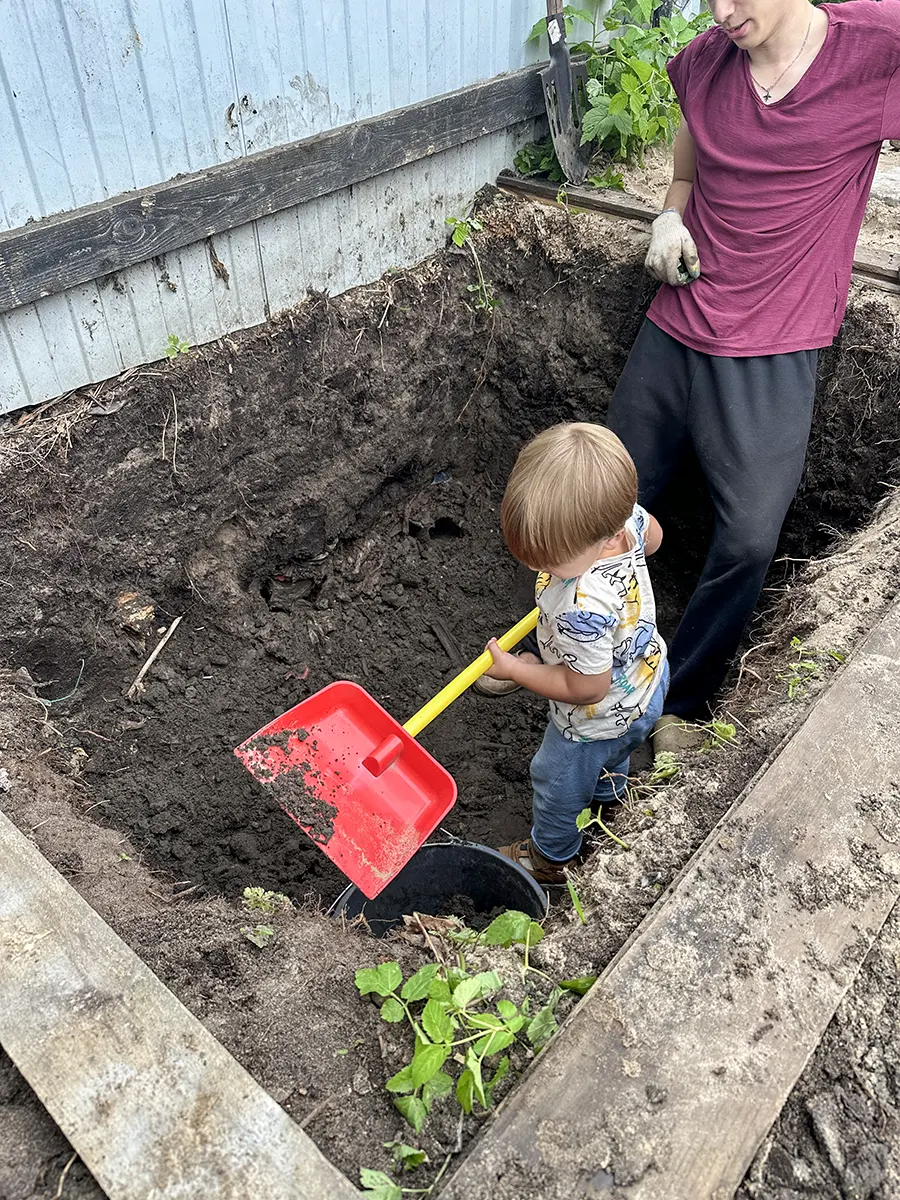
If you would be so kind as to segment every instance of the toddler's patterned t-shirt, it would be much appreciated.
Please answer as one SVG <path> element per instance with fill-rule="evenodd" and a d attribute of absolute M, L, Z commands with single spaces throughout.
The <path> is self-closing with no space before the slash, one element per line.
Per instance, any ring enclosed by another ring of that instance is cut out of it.
<path fill-rule="evenodd" d="M 618 738 L 644 713 L 661 677 L 667 649 L 656 627 L 656 607 L 644 551 L 644 538 L 650 515 L 637 504 L 624 529 L 633 548 L 621 555 L 599 560 L 578 578 L 559 579 L 545 572 L 538 575 L 535 593 L 540 615 L 536 632 L 543 662 L 553 665 L 561 661 L 580 674 L 600 674 L 612 669 L 611 687 L 599 704 L 575 705 L 550 700 L 551 719 L 563 735 L 570 740 L 585 741 Z"/>

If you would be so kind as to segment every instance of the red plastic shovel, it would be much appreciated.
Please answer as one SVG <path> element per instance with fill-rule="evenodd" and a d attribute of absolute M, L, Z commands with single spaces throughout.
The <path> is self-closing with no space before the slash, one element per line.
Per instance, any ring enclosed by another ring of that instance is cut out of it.
<path fill-rule="evenodd" d="M 491 666 L 492 658 L 487 649 L 402 726 L 359 685 L 345 680 L 332 683 L 272 721 L 234 750 L 255 779 L 270 788 L 281 807 L 368 898 L 373 899 L 398 873 L 430 835 L 456 801 L 457 787 L 451 775 L 415 740 L 417 735 Z M 537 608 L 497 640 L 504 650 L 510 649 L 537 625 Z"/>

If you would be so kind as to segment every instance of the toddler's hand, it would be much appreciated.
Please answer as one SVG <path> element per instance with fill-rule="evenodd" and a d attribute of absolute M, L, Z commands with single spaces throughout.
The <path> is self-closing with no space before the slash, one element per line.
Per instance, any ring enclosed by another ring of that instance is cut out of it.
<path fill-rule="evenodd" d="M 498 680 L 514 680 L 513 670 L 516 663 L 516 656 L 503 650 L 499 645 L 495 637 L 487 643 L 486 649 L 490 652 L 493 659 L 493 666 L 484 673 L 488 676 Z"/>

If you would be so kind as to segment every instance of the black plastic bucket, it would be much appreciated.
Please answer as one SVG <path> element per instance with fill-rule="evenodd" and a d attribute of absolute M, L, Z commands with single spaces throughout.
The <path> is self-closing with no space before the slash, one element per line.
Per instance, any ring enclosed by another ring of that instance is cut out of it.
<path fill-rule="evenodd" d="M 519 910 L 541 920 L 546 915 L 548 904 L 547 894 L 522 867 L 490 848 L 473 842 L 454 841 L 446 843 L 426 843 L 374 900 L 370 900 L 354 885 L 347 886 L 330 909 L 332 915 L 352 918 L 362 913 L 375 936 L 381 937 L 402 921 L 403 915 L 415 912 L 441 916 L 452 912 L 452 901 L 459 897 L 469 898 L 476 914 L 488 914 L 497 908 Z"/>

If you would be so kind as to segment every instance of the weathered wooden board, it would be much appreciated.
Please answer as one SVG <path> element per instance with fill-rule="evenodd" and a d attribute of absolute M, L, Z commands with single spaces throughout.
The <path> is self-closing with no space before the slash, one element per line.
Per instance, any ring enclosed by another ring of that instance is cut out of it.
<path fill-rule="evenodd" d="M 0 234 L 0 311 L 5 311 L 189 245 L 219 233 L 341 189 L 536 116 L 543 111 L 543 93 L 537 70 L 527 68 L 302 140 L 245 157 Z"/>
<path fill-rule="evenodd" d="M 641 202 L 617 197 L 613 194 L 582 186 L 577 187 L 565 186 L 565 204 L 575 209 L 586 209 L 624 218 L 652 222 L 658 214 L 658 210 Z M 900 290 L 900 255 L 878 254 L 868 249 L 863 256 L 853 259 L 853 275 L 859 280 L 883 287 L 891 291 Z M 507 191 L 526 195 L 541 202 L 553 205 L 561 205 L 560 185 L 502 173 L 497 180 L 498 186 Z"/>
<path fill-rule="evenodd" d="M 813 709 L 805 724 L 750 791 L 735 804 L 667 894 L 602 976 L 450 1181 L 440 1200 L 516 1200 L 524 1194 L 555 1200 L 615 1195 L 620 1200 L 725 1200 L 733 1194 L 900 893 L 900 707 L 900 603 L 891 610 Z"/>
<path fill-rule="evenodd" d="M 359 1194 L 272 1099 L 113 932 L 14 825 L 0 813 L 0 1041 L 111 1200 L 349 1200 Z"/>

